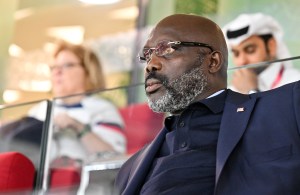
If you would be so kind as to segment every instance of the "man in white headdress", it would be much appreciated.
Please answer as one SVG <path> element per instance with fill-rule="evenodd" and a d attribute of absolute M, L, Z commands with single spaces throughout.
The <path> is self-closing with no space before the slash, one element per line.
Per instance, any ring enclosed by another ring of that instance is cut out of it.
<path fill-rule="evenodd" d="M 226 25 L 223 30 L 228 46 L 232 53 L 234 66 L 240 66 L 290 57 L 290 55 L 286 46 L 283 41 L 283 31 L 279 24 L 270 16 L 260 13 L 255 13 L 251 14 L 241 14 L 234 20 Z M 293 67 L 291 61 L 285 61 L 271 64 L 267 66 L 263 66 L 254 68 L 247 68 L 235 70 L 232 76 L 232 89 L 239 92 L 244 93 L 269 90 L 300 79 L 300 71 Z"/>

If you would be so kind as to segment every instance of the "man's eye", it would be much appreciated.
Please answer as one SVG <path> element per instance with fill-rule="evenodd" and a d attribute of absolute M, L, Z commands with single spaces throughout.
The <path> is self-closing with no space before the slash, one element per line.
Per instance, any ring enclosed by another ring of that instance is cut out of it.
<path fill-rule="evenodd" d="M 239 56 L 239 52 L 235 51 L 232 51 L 232 53 L 234 57 L 238 57 Z"/>
<path fill-rule="evenodd" d="M 169 48 L 172 48 L 174 50 L 178 50 L 180 47 L 181 46 L 174 45 Z"/>
<path fill-rule="evenodd" d="M 255 52 L 256 48 L 257 47 L 252 46 L 248 46 L 250 47 L 245 48 L 245 52 L 250 54 Z"/>
<path fill-rule="evenodd" d="M 164 51 L 165 54 L 172 54 L 176 49 L 177 51 L 177 48 L 169 47 L 170 48 L 166 48 Z"/>

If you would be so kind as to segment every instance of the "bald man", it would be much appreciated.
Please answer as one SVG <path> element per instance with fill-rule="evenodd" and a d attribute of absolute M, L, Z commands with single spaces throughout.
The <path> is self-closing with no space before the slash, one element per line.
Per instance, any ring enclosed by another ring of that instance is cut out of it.
<path fill-rule="evenodd" d="M 121 195 L 131 195 L 138 194 L 149 195 L 160 194 L 181 195 L 216 194 L 220 195 L 287 194 L 300 194 L 300 188 L 300 87 L 300 83 L 296 82 L 274 90 L 246 95 L 235 92 L 227 88 L 227 48 L 223 34 L 219 26 L 209 19 L 200 16 L 192 15 L 177 14 L 166 17 L 157 24 L 151 33 L 140 55 L 140 60 L 145 63 L 145 88 L 150 108 L 156 112 L 165 112 L 171 115 L 165 119 L 164 127 L 155 139 L 151 143 L 135 154 L 121 167 L 115 184 Z"/>
<path fill-rule="evenodd" d="M 226 25 L 223 29 L 230 51 L 231 50 L 233 62 L 236 67 L 241 67 L 245 65 L 291 57 L 290 56 L 289 52 L 283 40 L 283 30 L 277 21 L 271 16 L 261 13 L 252 13 L 248 14 L 242 14 Z M 271 64 L 268 66 L 263 66 L 247 69 L 241 69 L 235 70 L 232 76 L 231 89 L 246 94 L 250 92 L 270 90 L 286 84 L 300 79 L 300 73 L 293 65 L 291 61 L 285 61 Z"/>

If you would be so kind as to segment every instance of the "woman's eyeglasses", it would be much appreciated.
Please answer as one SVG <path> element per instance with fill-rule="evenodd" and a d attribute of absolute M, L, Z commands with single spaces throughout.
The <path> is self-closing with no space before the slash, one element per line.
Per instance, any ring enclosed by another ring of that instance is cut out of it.
<path fill-rule="evenodd" d="M 206 47 L 210 49 L 212 53 L 214 51 L 212 47 L 210 45 L 203 43 L 195 42 L 191 42 L 173 41 L 167 41 L 165 40 L 160 42 L 155 46 L 157 47 L 149 48 L 143 48 L 142 55 L 138 56 L 139 61 L 142 63 L 149 62 L 153 53 L 154 52 L 156 56 L 160 57 L 172 54 L 177 48 L 178 46 L 187 47 Z"/>
<path fill-rule="evenodd" d="M 65 70 L 70 68 L 73 67 L 80 65 L 82 64 L 80 63 L 65 63 L 61 65 L 53 65 L 49 66 L 49 67 L 51 71 L 52 72 L 57 69 L 61 70 Z"/>

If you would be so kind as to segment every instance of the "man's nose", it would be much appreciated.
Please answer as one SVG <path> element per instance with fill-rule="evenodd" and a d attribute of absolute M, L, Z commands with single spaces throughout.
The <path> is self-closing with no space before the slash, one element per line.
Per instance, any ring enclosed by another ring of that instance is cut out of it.
<path fill-rule="evenodd" d="M 152 53 L 151 58 L 149 62 L 148 61 L 146 66 L 145 68 L 146 72 L 150 72 L 160 70 L 162 67 L 159 57 L 157 57 L 154 53 L 153 55 Z"/>
<path fill-rule="evenodd" d="M 234 64 L 235 62 L 236 66 L 242 66 L 250 63 L 246 55 L 245 54 L 241 54 L 237 57 L 235 57 Z"/>

